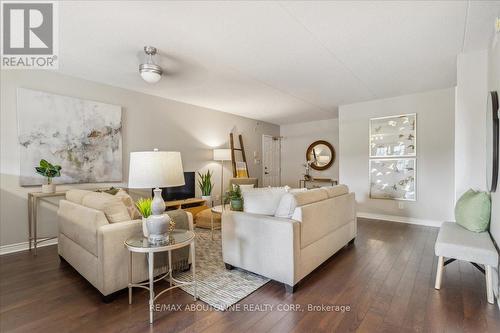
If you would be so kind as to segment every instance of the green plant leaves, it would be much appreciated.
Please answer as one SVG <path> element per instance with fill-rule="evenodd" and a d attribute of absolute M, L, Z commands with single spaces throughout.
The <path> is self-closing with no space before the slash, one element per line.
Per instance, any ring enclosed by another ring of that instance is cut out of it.
<path fill-rule="evenodd" d="M 51 163 L 44 159 L 40 160 L 38 167 L 35 167 L 36 173 L 48 178 L 50 184 L 50 179 L 56 177 L 60 177 L 61 175 L 61 169 L 62 169 L 60 165 L 52 165 Z"/>
<path fill-rule="evenodd" d="M 152 213 L 152 207 L 151 209 L 152 203 L 152 199 L 150 198 L 145 198 L 147 199 L 141 198 L 135 204 L 142 216 L 145 218 L 149 217 Z"/>
<path fill-rule="evenodd" d="M 205 174 L 198 172 L 199 179 L 198 181 L 198 185 L 201 191 L 203 196 L 210 196 L 213 188 L 213 184 L 212 183 L 211 178 L 213 174 L 209 169 Z"/>

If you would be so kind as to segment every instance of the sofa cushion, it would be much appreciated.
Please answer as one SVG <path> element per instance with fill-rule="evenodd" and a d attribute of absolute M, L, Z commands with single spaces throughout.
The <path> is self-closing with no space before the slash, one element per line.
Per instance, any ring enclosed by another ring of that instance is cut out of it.
<path fill-rule="evenodd" d="M 329 186 L 321 187 L 326 190 L 327 193 L 329 198 L 331 198 L 349 193 L 349 190 L 347 186 L 342 184 L 341 185 Z"/>
<path fill-rule="evenodd" d="M 110 223 L 115 223 L 120 222 L 127 221 L 131 219 L 126 207 L 123 203 L 121 199 L 110 194 L 104 193 L 93 192 L 84 196 L 81 204 L 86 207 L 102 211 Z"/>
<path fill-rule="evenodd" d="M 83 199 L 83 197 L 93 192 L 88 190 L 72 189 L 67 191 L 65 196 L 67 200 L 77 204 L 80 204 L 81 206 Z"/>
<path fill-rule="evenodd" d="M 249 213 L 268 215 L 274 215 L 282 197 L 288 190 L 284 187 L 269 187 L 267 188 L 262 188 L 248 189 L 242 192 L 243 199 L 244 205 L 244 212 Z"/>
<path fill-rule="evenodd" d="M 327 199 L 328 195 L 326 190 L 319 188 L 305 191 L 289 192 L 283 195 L 277 208 L 275 212 L 275 217 L 291 218 L 296 208 L 304 205 L 316 202 Z"/>

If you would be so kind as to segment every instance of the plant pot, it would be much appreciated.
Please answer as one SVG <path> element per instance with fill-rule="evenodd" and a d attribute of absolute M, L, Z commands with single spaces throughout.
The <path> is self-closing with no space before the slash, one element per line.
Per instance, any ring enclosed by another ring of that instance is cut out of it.
<path fill-rule="evenodd" d="M 142 228 L 143 236 L 146 238 L 148 238 L 149 234 L 147 226 L 147 218 L 142 217 Z"/>
<path fill-rule="evenodd" d="M 203 201 L 204 200 L 208 203 L 212 202 L 211 201 L 211 195 L 205 196 L 206 195 L 202 195 L 201 197 Z"/>
<path fill-rule="evenodd" d="M 55 184 L 44 184 L 41 189 L 42 193 L 55 193 L 56 189 L 56 188 Z"/>
<path fill-rule="evenodd" d="M 231 199 L 230 204 L 231 202 L 231 210 L 236 211 L 243 211 L 243 200 L 241 199 Z"/>

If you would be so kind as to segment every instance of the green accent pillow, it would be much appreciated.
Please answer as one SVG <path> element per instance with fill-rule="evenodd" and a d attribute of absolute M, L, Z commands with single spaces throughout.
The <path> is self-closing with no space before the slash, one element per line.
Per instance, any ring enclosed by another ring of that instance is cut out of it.
<path fill-rule="evenodd" d="M 490 194 L 486 192 L 476 191 L 470 189 L 462 195 L 455 205 L 455 218 L 457 223 L 468 230 L 475 232 L 483 232 L 487 230 L 490 222 L 491 204 Z"/>

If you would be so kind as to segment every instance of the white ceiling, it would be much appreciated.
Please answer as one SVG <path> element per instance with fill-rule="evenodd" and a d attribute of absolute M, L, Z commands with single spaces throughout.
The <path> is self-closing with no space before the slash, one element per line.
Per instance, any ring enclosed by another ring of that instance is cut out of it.
<path fill-rule="evenodd" d="M 500 1 L 466 1 L 334 2 L 286 2 L 211 2 L 107 1 L 60 2 L 60 71 L 66 74 L 260 120 L 281 124 L 336 117 L 338 105 L 454 86 L 456 79 L 456 55 L 461 52 L 487 48 L 493 33 L 494 19 L 500 12 Z M 160 49 L 161 57 L 156 59 L 167 73 L 158 84 L 148 85 L 137 74 L 144 44 Z"/>

